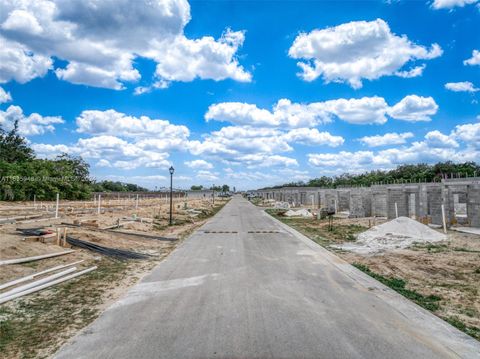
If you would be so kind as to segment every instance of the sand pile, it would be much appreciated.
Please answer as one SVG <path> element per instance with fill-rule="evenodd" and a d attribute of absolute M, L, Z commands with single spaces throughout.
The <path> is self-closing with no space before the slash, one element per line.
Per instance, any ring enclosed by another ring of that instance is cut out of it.
<path fill-rule="evenodd" d="M 283 214 L 285 215 L 283 216 L 290 217 L 305 217 L 309 218 L 313 217 L 313 214 L 307 210 L 305 209 L 301 209 L 297 210 L 289 210 Z"/>
<path fill-rule="evenodd" d="M 412 219 L 405 217 L 400 217 L 383 224 L 373 227 L 365 232 L 361 233 L 357 236 L 357 241 L 353 243 L 345 243 L 334 247 L 362 254 L 367 254 L 408 247 L 415 243 L 430 243 L 442 241 L 447 239 L 446 235 L 428 227 Z"/>

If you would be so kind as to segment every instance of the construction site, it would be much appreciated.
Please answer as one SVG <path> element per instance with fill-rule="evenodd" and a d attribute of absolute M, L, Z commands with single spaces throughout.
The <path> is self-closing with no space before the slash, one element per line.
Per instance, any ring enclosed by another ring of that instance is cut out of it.
<path fill-rule="evenodd" d="M 433 183 L 404 183 L 380 184 L 364 187 L 337 188 L 289 187 L 254 191 L 252 201 L 262 207 L 266 207 L 266 211 L 348 262 L 473 337 L 480 340 L 480 177 L 447 179 Z"/>
<path fill-rule="evenodd" d="M 0 349 L 2 358 L 49 357 L 62 344 L 80 329 L 95 319 L 99 313 L 118 298 L 178 246 L 181 241 L 224 206 L 228 199 L 214 198 L 211 192 L 188 196 L 187 192 L 174 192 L 172 198 L 172 222 L 170 223 L 170 193 L 152 193 L 94 193 L 90 201 L 22 202 L 0 202 Z"/>

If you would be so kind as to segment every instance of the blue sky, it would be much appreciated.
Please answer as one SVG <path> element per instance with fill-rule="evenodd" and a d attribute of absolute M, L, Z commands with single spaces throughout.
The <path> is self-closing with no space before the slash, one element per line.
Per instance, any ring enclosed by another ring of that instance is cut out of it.
<path fill-rule="evenodd" d="M 175 165 L 177 186 L 228 184 L 244 189 L 342 173 L 391 168 L 404 163 L 480 160 L 480 104 L 480 2 L 471 0 L 399 1 L 201 1 L 159 0 L 155 2 L 118 0 L 61 2 L 45 0 L 19 2 L 0 0 L 0 124 L 8 129 L 16 118 L 20 121 L 20 129 L 40 157 L 52 157 L 63 152 L 81 156 L 90 163 L 93 177 L 137 183 L 151 188 L 168 185 L 168 166 Z"/>

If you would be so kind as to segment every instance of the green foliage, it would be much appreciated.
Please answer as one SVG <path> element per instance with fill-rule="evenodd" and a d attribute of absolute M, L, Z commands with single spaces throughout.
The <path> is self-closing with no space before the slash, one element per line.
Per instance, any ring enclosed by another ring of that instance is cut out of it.
<path fill-rule="evenodd" d="M 365 265 L 358 263 L 354 263 L 353 266 L 360 270 L 387 286 L 394 290 L 405 297 L 413 301 L 426 309 L 432 311 L 437 311 L 440 307 L 438 302 L 442 299 L 440 297 L 433 295 L 425 296 L 415 291 L 406 288 L 406 282 L 402 279 L 391 277 L 393 278 L 388 278 L 381 275 L 372 271 Z"/>
<path fill-rule="evenodd" d="M 135 184 L 125 183 L 117 181 L 110 181 L 104 180 L 106 181 L 97 182 L 92 185 L 92 190 L 95 192 L 146 192 L 149 190 Z"/>
<path fill-rule="evenodd" d="M 89 166 L 82 158 L 63 154 L 53 159 L 36 159 L 32 149 L 28 147 L 26 140 L 18 134 L 18 126 L 16 122 L 13 129 L 7 133 L 0 127 L 0 200 L 32 200 L 35 194 L 37 200 L 54 200 L 58 192 L 61 199 L 77 200 L 90 198 L 92 191 L 147 191 L 146 189 L 133 184 L 105 181 L 97 183 L 90 181 Z"/>
<path fill-rule="evenodd" d="M 203 189 L 203 186 L 201 185 L 192 185 L 191 188 L 192 191 L 199 191 Z"/>
<path fill-rule="evenodd" d="M 28 161 L 34 159 L 34 153 L 32 149 L 28 147 L 26 140 L 18 134 L 18 120 L 14 122 L 14 126 L 12 130 L 6 133 L 0 126 L 0 162 L 14 163 Z"/>
<path fill-rule="evenodd" d="M 228 185 L 224 184 L 222 187 L 222 192 L 230 192 L 230 187 Z"/>
<path fill-rule="evenodd" d="M 434 165 L 422 164 L 406 165 L 402 165 L 392 170 L 386 171 L 376 170 L 359 174 L 351 174 L 347 173 L 333 177 L 323 176 L 304 182 L 304 181 L 288 183 L 272 188 L 289 187 L 297 187 L 301 186 L 334 188 L 344 186 L 367 186 L 378 183 L 427 182 L 439 181 L 443 178 L 452 176 L 457 177 L 480 175 L 480 165 L 474 162 L 456 163 L 448 161 L 438 163 Z"/>

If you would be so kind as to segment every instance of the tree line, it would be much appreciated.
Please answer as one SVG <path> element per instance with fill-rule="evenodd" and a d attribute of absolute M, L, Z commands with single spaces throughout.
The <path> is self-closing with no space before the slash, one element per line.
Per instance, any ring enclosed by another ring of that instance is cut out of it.
<path fill-rule="evenodd" d="M 80 157 L 63 154 L 51 159 L 43 159 L 37 158 L 32 148 L 30 148 L 25 138 L 18 133 L 18 120 L 10 131 L 5 131 L 0 125 L 0 200 L 32 200 L 35 196 L 37 200 L 54 200 L 58 192 L 62 199 L 76 200 L 87 199 L 91 197 L 92 192 L 125 191 L 148 191 L 144 188 L 133 184 L 109 181 L 102 181 L 98 182 L 90 178 L 89 165 Z"/>
<path fill-rule="evenodd" d="M 431 165 L 425 163 L 408 165 L 401 165 L 391 170 L 374 170 L 358 174 L 353 174 L 347 173 L 337 176 L 323 176 L 306 181 L 292 182 L 267 188 L 296 187 L 319 187 L 334 188 L 346 186 L 369 186 L 373 184 L 379 184 L 409 182 L 430 182 L 439 181 L 444 178 L 451 178 L 480 176 L 480 167 L 476 162 L 455 163 L 450 161 L 446 161 Z"/>

